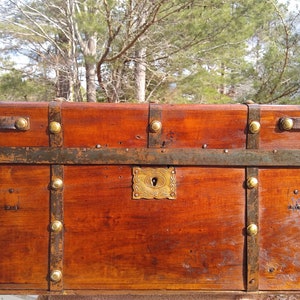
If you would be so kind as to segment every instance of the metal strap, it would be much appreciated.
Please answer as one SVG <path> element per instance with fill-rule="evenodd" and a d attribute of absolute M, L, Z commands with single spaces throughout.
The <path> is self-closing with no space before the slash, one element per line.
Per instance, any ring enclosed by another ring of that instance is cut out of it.
<path fill-rule="evenodd" d="M 246 225 L 246 231 L 247 239 L 246 237 L 247 251 L 247 278 L 246 287 L 247 291 L 257 291 L 259 287 L 259 251 L 258 236 L 255 232 L 251 234 L 248 229 L 252 227 L 258 226 L 258 211 L 259 207 L 258 202 L 258 190 L 257 186 L 252 187 L 247 185 L 248 180 L 251 178 L 257 179 L 258 175 L 258 168 L 254 167 L 247 167 L 246 170 L 246 181 L 245 188 L 247 189 L 246 196 L 246 212 L 247 216 Z M 259 105 L 254 104 L 250 104 L 248 107 L 248 117 L 247 140 L 247 149 L 259 149 L 259 132 L 254 133 L 249 130 L 251 122 L 258 122 L 260 125 L 260 109 Z"/>
<path fill-rule="evenodd" d="M 161 139 L 161 130 L 159 130 L 156 132 L 155 133 L 152 129 L 151 131 L 151 124 L 153 124 L 153 122 L 160 122 L 162 125 L 162 114 L 161 105 L 153 103 L 150 103 L 149 106 L 149 117 L 148 136 L 148 147 L 151 148 L 159 148 L 162 146 Z"/>
<path fill-rule="evenodd" d="M 62 125 L 61 106 L 61 102 L 54 102 L 54 101 L 49 103 L 48 122 L 48 129 L 50 146 L 53 147 L 62 147 L 63 143 L 63 132 L 62 130 L 58 132 L 54 133 L 50 132 L 51 123 L 55 122 L 58 124 Z"/>
<path fill-rule="evenodd" d="M 63 288 L 63 280 L 62 276 L 63 272 L 63 251 L 64 247 L 63 212 L 63 181 L 64 169 L 63 165 L 57 164 L 50 165 L 50 242 L 49 265 L 49 291 L 61 291 Z M 50 128 L 52 122 L 56 122 L 61 125 L 62 118 L 61 115 L 61 103 L 57 102 L 49 102 L 49 128 Z M 49 145 L 53 148 L 60 148 L 63 144 L 63 135 L 62 130 L 53 134 L 49 129 Z"/>
<path fill-rule="evenodd" d="M 182 166 L 190 165 L 199 166 L 242 167 L 300 167 L 300 149 L 295 149 L 262 150 L 252 149 L 216 149 L 178 148 L 174 149 L 160 148 L 103 148 L 99 149 L 93 148 L 62 148 L 40 147 L 0 147 L 0 164 L 32 164 L 93 165 L 156 165 L 169 166 L 167 165 Z"/>

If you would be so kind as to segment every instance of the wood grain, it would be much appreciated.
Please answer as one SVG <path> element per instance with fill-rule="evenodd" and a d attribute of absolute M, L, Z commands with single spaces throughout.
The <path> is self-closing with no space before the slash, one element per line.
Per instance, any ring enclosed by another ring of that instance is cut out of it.
<path fill-rule="evenodd" d="M 274 105 L 261 105 L 261 128 L 259 136 L 261 149 L 300 149 L 300 131 L 283 131 L 279 129 L 279 122 L 280 118 L 285 117 L 293 117 L 300 118 L 300 106 L 284 105 L 280 106 Z"/>
<path fill-rule="evenodd" d="M 5 130 L 0 130 L 0 146 L 49 146 L 49 138 L 47 133 L 48 121 L 48 103 L 42 103 L 44 102 L 36 103 L 10 103 L 0 102 L 0 116 L 20 116 L 29 117 L 30 121 L 30 129 L 27 131 Z"/>
<path fill-rule="evenodd" d="M 300 184 L 299 169 L 272 169 L 263 169 L 259 171 L 259 177 L 260 187 L 259 191 L 260 203 L 260 223 L 259 227 L 260 237 L 260 290 L 300 290 L 300 229 L 299 225 L 300 209 Z"/>
<path fill-rule="evenodd" d="M 246 148 L 246 137 L 245 132 L 247 124 L 247 107 L 243 105 L 161 105 L 162 113 L 162 124 L 163 126 L 161 138 L 161 147 L 172 148 L 198 148 L 219 149 Z"/>
<path fill-rule="evenodd" d="M 64 136 L 64 146 L 69 147 L 96 147 L 97 144 L 101 147 L 147 147 L 148 116 L 148 105 L 124 104 L 96 104 L 88 103 L 84 105 L 73 103 L 63 103 L 62 108 L 62 112 Z"/>
<path fill-rule="evenodd" d="M 185 167 L 177 168 L 177 200 L 131 200 L 132 182 L 131 168 L 127 166 L 114 166 L 100 167 L 88 166 L 80 167 L 65 166 L 65 272 L 64 283 L 66 289 L 233 289 L 240 290 L 244 288 L 243 275 L 244 238 L 243 234 L 245 214 L 244 210 L 243 169 L 201 168 Z"/>
<path fill-rule="evenodd" d="M 42 288 L 47 289 L 48 257 L 48 243 L 49 235 L 48 231 L 49 217 L 49 192 L 47 188 L 49 177 L 49 167 L 43 166 L 16 166 L 2 165 L 0 168 L 0 241 L 1 250 L 0 261 L 0 288 L 8 289 L 14 286 L 16 289 L 21 288 L 33 289 Z"/>

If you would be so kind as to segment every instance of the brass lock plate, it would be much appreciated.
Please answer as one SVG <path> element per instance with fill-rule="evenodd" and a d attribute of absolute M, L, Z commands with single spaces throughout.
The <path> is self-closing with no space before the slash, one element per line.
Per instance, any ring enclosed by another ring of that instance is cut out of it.
<path fill-rule="evenodd" d="M 133 199 L 176 199 L 176 173 L 174 167 L 164 168 L 153 168 L 147 167 L 143 168 L 139 167 L 133 167 Z"/>

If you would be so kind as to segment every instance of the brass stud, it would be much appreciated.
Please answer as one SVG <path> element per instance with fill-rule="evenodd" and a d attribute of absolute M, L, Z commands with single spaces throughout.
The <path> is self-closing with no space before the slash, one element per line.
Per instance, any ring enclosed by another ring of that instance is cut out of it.
<path fill-rule="evenodd" d="M 292 118 L 282 118 L 281 120 L 280 118 L 280 122 L 279 124 L 281 129 L 287 131 L 291 130 L 293 128 L 294 124 L 294 122 Z"/>
<path fill-rule="evenodd" d="M 255 177 L 249 177 L 247 180 L 247 188 L 250 189 L 256 188 L 258 185 L 258 179 Z"/>
<path fill-rule="evenodd" d="M 156 133 L 160 131 L 161 131 L 162 127 L 162 123 L 160 121 L 156 120 L 155 120 L 151 122 L 150 127 L 151 132 Z"/>
<path fill-rule="evenodd" d="M 257 121 L 252 121 L 251 123 L 250 121 L 249 128 L 250 133 L 255 134 L 259 132 L 261 127 L 261 124 Z"/>
<path fill-rule="evenodd" d="M 51 229 L 53 232 L 57 232 L 56 233 L 61 231 L 63 227 L 62 222 L 61 222 L 57 220 L 51 223 Z"/>
<path fill-rule="evenodd" d="M 54 180 L 53 178 L 51 185 L 52 189 L 57 190 L 61 189 L 63 186 L 63 180 L 60 178 L 55 178 Z"/>
<path fill-rule="evenodd" d="M 24 119 L 26 118 L 21 117 L 19 118 L 15 121 L 15 125 L 16 129 L 21 130 L 26 130 L 28 127 L 28 120 Z"/>
<path fill-rule="evenodd" d="M 250 224 L 247 228 L 247 235 L 250 236 L 256 236 L 258 232 L 258 227 L 257 225 L 252 223 L 253 224 Z"/>
<path fill-rule="evenodd" d="M 62 272 L 59 270 L 53 270 L 50 275 L 50 279 L 54 282 L 57 282 L 61 281 L 62 277 Z"/>
<path fill-rule="evenodd" d="M 51 123 L 50 121 L 49 127 L 49 131 L 54 134 L 57 134 L 61 132 L 61 124 L 59 122 L 53 121 Z"/>

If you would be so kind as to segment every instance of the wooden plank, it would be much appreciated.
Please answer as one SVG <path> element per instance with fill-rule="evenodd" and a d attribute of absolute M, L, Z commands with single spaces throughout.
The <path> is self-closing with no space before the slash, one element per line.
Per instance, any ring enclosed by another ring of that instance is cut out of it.
<path fill-rule="evenodd" d="M 300 184 L 299 169 L 263 169 L 259 170 L 259 178 L 260 186 L 259 190 L 260 204 L 260 290 L 300 290 L 300 244 L 299 240 L 300 234 L 299 220 L 300 212 Z"/>
<path fill-rule="evenodd" d="M 64 143 L 65 147 L 116 147 L 147 147 L 148 113 L 148 105 L 126 104 L 103 104 L 87 103 L 83 104 L 75 103 L 62 103 L 62 114 L 64 130 Z"/>
<path fill-rule="evenodd" d="M 279 122 L 280 118 L 285 117 L 300 117 L 300 106 L 294 105 L 281 105 L 283 106 L 275 105 L 261 105 L 261 120 L 260 143 L 260 149 L 300 149 L 300 131 L 284 131 L 280 130 L 279 126 Z"/>
<path fill-rule="evenodd" d="M 48 189 L 49 171 L 49 167 L 45 166 L 25 166 L 7 165 L 0 167 L 0 219 L 1 223 L 0 230 L 0 247 L 1 251 L 0 260 L 0 289 L 42 289 L 47 290 L 47 280 L 46 278 L 48 266 L 48 243 L 49 235 L 48 231 L 49 209 L 49 193 Z"/>
<path fill-rule="evenodd" d="M 243 181 L 244 169 L 236 169 L 180 167 L 176 169 L 178 195 L 176 200 L 132 200 L 132 171 L 130 166 L 65 166 L 65 234 L 64 283 L 65 289 L 209 289 L 226 290 L 231 289 L 244 290 L 243 274 L 244 270 L 244 237 L 243 233 L 245 213 Z"/>
<path fill-rule="evenodd" d="M 247 107 L 243 105 L 161 105 L 162 115 L 162 124 L 161 147 L 170 148 L 194 148 L 217 149 L 242 149 L 246 147 L 246 137 Z"/>
<path fill-rule="evenodd" d="M 5 146 L 48 146 L 48 133 L 47 135 L 48 119 L 47 117 L 48 113 L 48 103 L 10 103 L 0 102 L 0 116 L 8 116 L 12 117 L 17 116 L 24 116 L 29 117 L 30 121 L 30 129 L 25 131 L 21 131 L 13 130 L 9 131 L 5 130 L 0 130 L 0 147 Z"/>

